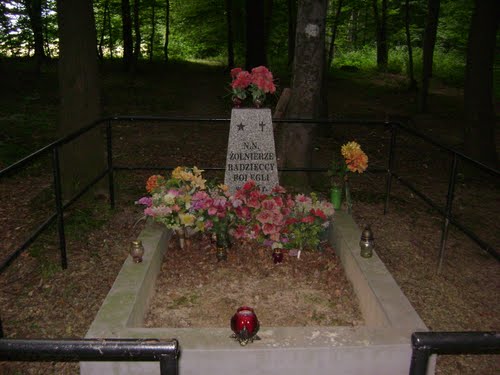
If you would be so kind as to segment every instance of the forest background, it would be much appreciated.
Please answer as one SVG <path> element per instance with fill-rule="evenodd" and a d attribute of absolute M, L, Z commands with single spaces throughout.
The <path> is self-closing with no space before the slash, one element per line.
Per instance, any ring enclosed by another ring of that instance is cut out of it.
<path fill-rule="evenodd" d="M 498 14 L 498 0 L 323 0 L 211 0 L 98 0 L 94 1 L 90 13 L 78 6 L 91 1 L 0 0 L 0 169 L 73 129 L 57 129 L 68 124 L 78 128 L 105 114 L 216 115 L 230 111 L 229 66 L 252 66 L 250 59 L 267 64 L 276 76 L 280 91 L 292 82 L 298 6 L 305 3 L 327 3 L 324 45 L 328 86 L 330 116 L 411 119 L 416 127 L 458 149 L 465 150 L 467 112 L 481 124 L 486 124 L 486 135 L 480 133 L 480 139 L 494 145 L 500 90 Z M 83 336 L 127 254 L 122 245 L 131 239 L 137 215 L 131 203 L 140 192 L 124 192 L 132 178 L 121 175 L 120 207 L 107 231 L 95 233 L 111 214 L 102 208 L 102 202 L 87 201 L 68 215 L 76 222 L 70 241 L 70 267 L 81 267 L 81 272 L 64 272 L 59 270 L 55 229 L 36 243 L 0 279 L 4 330 L 10 337 L 42 337 Z M 394 198 L 393 216 L 380 217 L 383 183 L 367 172 L 362 183 L 355 184 L 355 217 L 358 222 L 372 221 L 377 234 L 378 252 L 431 330 L 498 330 L 498 264 L 454 232 L 443 276 L 433 274 L 441 218 L 406 191 Z M 2 183 L 1 220 L 3 251 L 11 250 L 43 215 L 34 209 L 53 210 L 51 176 L 45 177 L 46 165 L 37 164 L 16 178 Z M 212 162 L 213 143 L 205 137 L 218 132 L 191 132 L 176 128 L 163 143 L 151 126 L 151 132 L 133 133 L 117 154 L 134 160 L 144 156 L 138 141 L 149 140 L 149 150 L 178 164 Z M 498 187 L 481 174 L 472 179 L 460 173 L 459 187 L 470 195 L 456 196 L 458 214 L 492 243 L 498 243 Z M 411 172 L 425 177 L 420 185 L 432 193 L 443 195 L 433 178 L 447 178 L 440 165 L 440 157 L 412 140 L 402 150 L 411 153 Z M 439 374 L 491 374 L 497 358 L 449 359 L 443 356 Z M 64 97 L 71 97 L 63 83 L 90 82 L 96 85 L 82 97 L 95 100 L 91 119 L 85 100 L 77 99 L 64 118 L 58 115 Z M 83 70 L 96 63 L 96 70 L 78 77 L 59 75 L 63 56 L 59 52 L 62 25 L 74 27 L 68 34 L 74 60 L 66 60 L 66 67 Z M 378 139 L 372 132 L 363 132 L 357 140 L 378 152 Z M 92 142 L 90 147 L 76 149 L 86 166 L 97 148 Z M 477 71 L 486 73 L 486 77 L 470 77 L 467 87 L 467 66 L 475 65 Z M 492 49 L 476 35 L 493 37 Z M 489 59 L 475 60 L 483 51 L 491 51 Z M 432 93 L 426 104 L 422 99 L 427 87 Z M 68 165 L 77 173 L 81 170 L 72 159 Z M 261 40 L 253 52 L 249 41 Z M 59 8 L 70 3 L 63 18 Z M 164 145 L 174 143 L 180 146 L 165 150 Z M 85 317 L 75 323 L 73 317 L 83 313 Z M 466 107 L 466 91 L 472 102 Z M 371 152 L 370 161 L 375 161 L 376 152 Z M 143 177 L 136 183 L 142 189 Z M 89 288 L 89 278 L 96 284 Z"/>

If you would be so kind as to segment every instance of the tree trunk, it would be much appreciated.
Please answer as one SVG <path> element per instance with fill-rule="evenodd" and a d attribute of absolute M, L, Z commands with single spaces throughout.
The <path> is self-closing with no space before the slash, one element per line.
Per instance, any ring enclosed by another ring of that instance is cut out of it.
<path fill-rule="evenodd" d="M 359 10 L 355 9 L 354 8 L 351 12 L 350 22 L 349 29 L 349 40 L 353 48 L 356 49 L 357 42 L 358 24 L 359 14 Z"/>
<path fill-rule="evenodd" d="M 332 65 L 334 56 L 335 45 L 336 35 L 338 27 L 341 12 L 343 3 L 343 0 L 338 0 L 337 2 L 337 6 L 335 16 L 333 21 L 331 30 L 332 34 L 329 47 L 328 57 L 328 61 L 327 66 L 329 67 Z M 333 0 L 332 2 L 332 7 L 333 5 Z"/>
<path fill-rule="evenodd" d="M 102 26 L 101 30 L 99 43 L 98 48 L 98 52 L 99 60 L 103 62 L 104 56 L 104 47 L 105 33 L 106 27 L 108 23 L 109 11 L 109 0 L 106 0 L 104 3 L 103 13 Z"/>
<path fill-rule="evenodd" d="M 294 51 L 295 45 L 296 27 L 297 9 L 297 5 L 296 0 L 287 0 L 288 14 L 288 66 L 291 66 L 293 62 Z"/>
<path fill-rule="evenodd" d="M 141 43 L 140 18 L 140 0 L 134 0 L 133 14 L 134 16 L 134 25 L 135 43 L 134 50 L 133 69 L 134 71 L 137 66 L 138 61 L 141 56 Z"/>
<path fill-rule="evenodd" d="M 378 5 L 378 0 L 372 0 L 373 9 L 376 27 L 377 56 L 377 68 L 382 71 L 386 71 L 388 63 L 388 56 L 387 33 L 387 0 L 382 0 L 382 5 L 381 14 L 379 14 Z"/>
<path fill-rule="evenodd" d="M 432 77 L 433 59 L 433 54 L 435 45 L 438 23 L 440 4 L 440 0 L 428 0 L 428 10 L 424 34 L 423 47 L 422 77 L 421 88 L 419 92 L 418 109 L 419 112 L 427 112 L 427 102 L 430 78 Z"/>
<path fill-rule="evenodd" d="M 113 56 L 114 45 L 113 34 L 113 30 L 110 16 L 108 16 L 108 20 L 107 18 L 108 23 L 109 41 L 109 49 L 110 57 L 112 60 Z"/>
<path fill-rule="evenodd" d="M 317 118 L 323 115 L 322 111 L 324 100 L 323 94 L 324 87 L 326 58 L 325 53 L 325 35 L 327 0 L 299 0 L 298 9 L 296 42 L 293 69 L 292 93 L 287 110 L 287 117 L 310 119 Z M 286 167 L 310 167 L 312 162 L 313 139 L 315 134 L 314 127 L 309 124 L 286 125 L 282 147 L 281 156 Z M 292 183 L 299 188 L 307 189 L 310 184 L 308 173 L 302 172 L 298 173 L 294 172 L 292 180 L 285 183 Z"/>
<path fill-rule="evenodd" d="M 34 47 L 35 69 L 38 74 L 45 59 L 44 42 L 43 28 L 42 13 L 42 0 L 24 0 L 24 4 L 26 8 L 29 18 L 31 28 L 33 33 L 34 39 Z"/>
<path fill-rule="evenodd" d="M 233 11 L 233 0 L 226 0 L 226 11 L 227 33 L 227 61 L 228 69 L 234 68 L 234 55 L 233 34 L 233 25 L 232 21 Z"/>
<path fill-rule="evenodd" d="M 410 90 L 417 90 L 417 83 L 414 77 L 413 53 L 411 42 L 410 25 L 410 11 L 409 6 L 410 8 L 409 0 L 405 0 L 405 28 L 406 40 L 408 52 L 408 73 L 410 82 L 409 87 Z"/>
<path fill-rule="evenodd" d="M 467 62 L 465 74 L 464 97 L 466 122 L 464 136 L 466 154 L 479 161 L 497 168 L 498 164 L 495 141 L 495 113 L 493 101 L 493 71 L 496 43 L 496 35 L 500 18 L 500 3 L 496 0 L 476 0 L 474 12 L 471 21 L 467 52 Z"/>
<path fill-rule="evenodd" d="M 133 61 L 133 50 L 132 27 L 132 22 L 130 10 L 130 0 L 121 0 L 122 16 L 123 45 L 123 58 L 124 64 L 126 71 L 130 71 L 132 67 Z"/>
<path fill-rule="evenodd" d="M 98 66 L 96 52 L 96 33 L 91 2 L 83 0 L 70 2 L 63 0 L 57 0 L 57 7 L 59 34 L 59 49 L 60 53 L 58 70 L 59 74 L 60 103 L 58 129 L 60 135 L 63 136 L 91 123 L 100 117 L 100 91 L 98 85 Z M 77 187 L 85 186 L 104 169 L 105 151 L 104 143 L 99 129 L 94 129 L 63 147 L 60 157 L 63 193 L 66 200 L 72 197 Z"/>
<path fill-rule="evenodd" d="M 154 51 L 154 45 L 156 26 L 156 1 L 152 1 L 151 8 L 151 33 L 150 38 L 149 57 L 149 61 L 152 62 L 153 61 Z"/>
<path fill-rule="evenodd" d="M 265 29 L 264 0 L 246 0 L 246 69 L 249 70 L 254 67 L 267 64 L 265 46 Z"/>
<path fill-rule="evenodd" d="M 166 6 L 165 11 L 166 9 L 165 16 L 165 35 L 164 52 L 164 56 L 165 62 L 168 62 L 168 47 L 169 43 L 170 27 L 170 1 L 166 0 Z"/>

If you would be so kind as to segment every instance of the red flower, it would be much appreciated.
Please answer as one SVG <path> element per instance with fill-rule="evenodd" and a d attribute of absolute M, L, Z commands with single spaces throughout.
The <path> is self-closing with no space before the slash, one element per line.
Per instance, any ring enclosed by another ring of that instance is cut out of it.
<path fill-rule="evenodd" d="M 307 216 L 301 219 L 301 222 L 304 223 L 313 223 L 314 221 L 314 216 L 308 215 L 310 216 Z"/>
<path fill-rule="evenodd" d="M 311 209 L 310 214 L 322 218 L 320 219 L 326 220 L 327 218 L 323 211 L 319 209 Z"/>
<path fill-rule="evenodd" d="M 232 81 L 231 85 L 233 89 L 244 89 L 248 87 L 252 82 L 252 78 L 250 74 L 246 71 L 242 71 L 237 74 L 236 78 Z"/>
<path fill-rule="evenodd" d="M 242 186 L 242 190 L 249 191 L 255 188 L 256 184 L 255 181 L 251 180 L 249 180 Z"/>

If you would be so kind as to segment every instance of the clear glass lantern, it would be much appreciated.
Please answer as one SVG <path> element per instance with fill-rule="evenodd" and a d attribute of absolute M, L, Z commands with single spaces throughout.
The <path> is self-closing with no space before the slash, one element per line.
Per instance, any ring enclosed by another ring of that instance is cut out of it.
<path fill-rule="evenodd" d="M 373 234 L 369 226 L 366 226 L 364 230 L 362 231 L 361 238 L 359 243 L 360 247 L 360 255 L 365 258 L 369 258 L 372 257 L 375 244 Z"/>

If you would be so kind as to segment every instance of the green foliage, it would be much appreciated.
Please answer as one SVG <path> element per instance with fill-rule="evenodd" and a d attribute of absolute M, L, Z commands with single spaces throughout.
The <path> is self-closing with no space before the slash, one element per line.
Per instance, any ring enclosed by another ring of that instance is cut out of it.
<path fill-rule="evenodd" d="M 443 49 L 437 48 L 434 53 L 433 76 L 444 82 L 455 86 L 459 86 L 463 85 L 465 66 L 465 55 L 457 51 L 444 51 Z M 334 67 L 339 68 L 343 66 L 355 66 L 361 70 L 371 72 L 376 70 L 376 47 L 365 47 L 359 50 L 339 51 L 334 61 Z M 403 74 L 407 74 L 408 64 L 408 52 L 405 46 L 390 48 L 388 71 L 394 73 Z M 414 71 L 417 79 L 420 77 L 422 69 L 422 50 L 419 48 L 413 48 L 414 64 Z"/>

